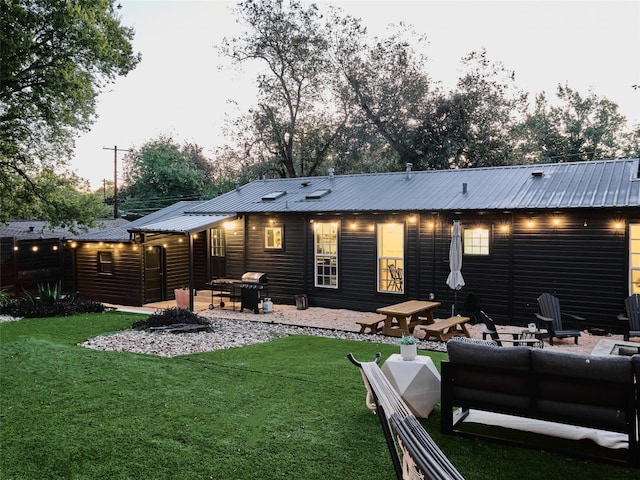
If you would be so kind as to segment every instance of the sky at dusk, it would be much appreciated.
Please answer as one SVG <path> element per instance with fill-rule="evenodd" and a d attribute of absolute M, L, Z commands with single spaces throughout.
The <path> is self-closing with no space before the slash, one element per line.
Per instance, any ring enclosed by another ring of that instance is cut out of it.
<path fill-rule="evenodd" d="M 363 1 L 351 1 L 314 2 L 320 5 L 331 4 L 360 19 L 372 35 L 383 35 L 388 24 L 409 23 L 418 32 L 427 35 L 429 61 L 426 68 L 432 79 L 441 82 L 445 88 L 453 88 L 462 71 L 460 59 L 468 53 L 485 48 L 490 60 L 500 62 L 514 73 L 517 87 L 530 93 L 530 101 L 543 90 L 552 98 L 558 84 L 565 84 L 584 95 L 593 92 L 616 103 L 631 125 L 640 123 L 640 91 L 631 87 L 640 83 L 640 1 L 534 1 L 522 0 L 500 1 Z M 242 73 L 230 68 L 227 60 L 218 56 L 215 46 L 220 44 L 223 38 L 238 35 L 241 31 L 232 10 L 236 2 L 209 0 L 121 0 L 122 23 L 135 29 L 134 50 L 142 53 L 142 62 L 126 77 L 119 78 L 99 96 L 97 109 L 98 119 L 90 131 L 78 138 L 71 166 L 81 177 L 89 179 L 93 188 L 101 187 L 104 179 L 113 180 L 114 172 L 113 147 L 123 150 L 138 147 L 160 135 L 169 135 L 179 143 L 192 142 L 204 147 L 204 155 L 210 156 L 213 148 L 225 142 L 222 129 L 226 118 L 234 118 L 247 111 L 255 102 L 255 73 L 247 70 Z M 119 163 L 119 183 L 122 168 Z"/>

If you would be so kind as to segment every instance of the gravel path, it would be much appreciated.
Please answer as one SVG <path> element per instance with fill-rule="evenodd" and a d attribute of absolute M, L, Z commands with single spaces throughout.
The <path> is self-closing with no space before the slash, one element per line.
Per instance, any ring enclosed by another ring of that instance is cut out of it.
<path fill-rule="evenodd" d="M 395 344 L 396 338 L 381 335 L 359 334 L 356 320 L 371 314 L 367 312 L 312 307 L 305 310 L 297 310 L 295 306 L 283 305 L 275 305 L 273 313 L 259 314 L 222 309 L 196 308 L 196 313 L 210 320 L 212 331 L 206 332 L 174 334 L 163 332 L 148 332 L 129 330 L 103 335 L 89 339 L 79 345 L 89 348 L 99 350 L 124 351 L 169 357 L 237 347 L 265 342 L 288 335 L 308 335 L 389 344 Z M 576 346 L 572 339 L 555 342 L 553 348 L 545 341 L 545 348 L 565 352 L 589 354 L 595 345 L 602 339 L 622 339 L 621 336 L 599 337 L 584 331 Z M 446 351 L 446 345 L 442 342 L 421 340 L 418 349 L 437 351 Z M 482 338 L 482 325 L 470 325 L 469 331 L 472 338 Z M 523 327 L 498 326 L 499 331 L 520 331 Z M 120 308 L 121 310 L 142 313 L 149 313 L 153 311 L 148 309 Z M 11 317 L 0 316 L 0 322 L 16 320 Z"/>
<path fill-rule="evenodd" d="M 93 338 L 81 343 L 85 347 L 98 350 L 125 351 L 169 357 L 215 350 L 232 348 L 266 342 L 290 335 L 307 335 L 391 344 L 396 343 L 394 338 L 328 329 L 251 321 L 241 321 L 225 319 L 211 319 L 212 332 L 183 333 L 177 334 L 162 332 L 145 332 L 129 330 Z M 444 351 L 445 345 L 439 342 L 427 342 L 423 341 L 419 348 Z"/>

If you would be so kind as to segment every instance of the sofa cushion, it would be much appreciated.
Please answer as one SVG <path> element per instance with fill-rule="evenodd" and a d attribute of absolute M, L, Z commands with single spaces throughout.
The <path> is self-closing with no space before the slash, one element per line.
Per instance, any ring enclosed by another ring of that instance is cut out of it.
<path fill-rule="evenodd" d="M 528 371 L 531 367 L 531 353 L 532 349 L 528 347 L 503 347 L 455 341 L 449 341 L 447 344 L 448 357 L 450 362 L 480 367 L 487 367 L 513 370 Z"/>
<path fill-rule="evenodd" d="M 640 355 L 634 355 L 631 359 L 632 365 L 633 371 L 634 369 L 635 374 L 639 381 L 640 383 Z"/>
<path fill-rule="evenodd" d="M 447 345 L 451 375 L 452 387 L 454 396 L 462 405 L 483 405 L 492 406 L 503 411 L 509 411 L 515 409 L 528 409 L 530 405 L 530 347 L 503 347 L 454 341 L 449 341 Z"/>
<path fill-rule="evenodd" d="M 532 370 L 539 375 L 562 375 L 586 380 L 615 382 L 616 383 L 629 383 L 632 379 L 632 371 L 631 358 L 624 356 L 592 356 L 569 353 L 564 353 L 538 349 L 531 352 Z"/>
<path fill-rule="evenodd" d="M 622 356 L 592 356 L 548 351 L 532 352 L 532 363 L 537 382 L 537 408 L 539 412 L 548 417 L 578 424 L 598 425 L 603 428 L 622 429 L 628 420 L 625 415 L 632 397 L 633 375 L 631 358 Z"/>

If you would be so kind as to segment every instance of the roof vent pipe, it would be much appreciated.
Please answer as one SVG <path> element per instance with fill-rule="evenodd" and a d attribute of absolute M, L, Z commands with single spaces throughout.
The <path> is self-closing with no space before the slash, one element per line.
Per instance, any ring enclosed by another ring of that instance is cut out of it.
<path fill-rule="evenodd" d="M 467 183 L 465 182 L 463 183 L 462 184 L 462 192 L 463 194 L 467 194 L 468 189 L 467 188 Z"/>
<path fill-rule="evenodd" d="M 413 164 L 411 163 L 406 163 L 406 180 L 409 180 L 411 177 L 411 173 Z"/>
<path fill-rule="evenodd" d="M 330 179 L 334 178 L 334 170 L 335 172 L 334 168 L 328 168 L 328 175 Z"/>
<path fill-rule="evenodd" d="M 239 191 L 240 187 L 238 180 L 236 183 L 236 191 Z"/>
<path fill-rule="evenodd" d="M 265 182 L 266 182 L 266 174 L 263 173 L 262 177 L 262 181 Z"/>

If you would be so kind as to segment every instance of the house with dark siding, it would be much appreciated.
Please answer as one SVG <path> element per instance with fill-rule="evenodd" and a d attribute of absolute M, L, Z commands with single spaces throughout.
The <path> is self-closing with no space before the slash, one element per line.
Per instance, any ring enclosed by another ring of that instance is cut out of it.
<path fill-rule="evenodd" d="M 246 272 L 266 272 L 270 296 L 275 303 L 294 303 L 295 294 L 306 294 L 310 305 L 367 311 L 409 299 L 435 299 L 443 304 L 436 315 L 449 316 L 455 293 L 444 283 L 449 273 L 448 255 L 453 221 L 460 220 L 463 243 L 463 273 L 466 285 L 458 294 L 458 302 L 473 291 L 484 309 L 500 323 L 525 324 L 535 320 L 538 295 L 549 291 L 560 298 L 562 309 L 585 317 L 589 325 L 617 330 L 625 296 L 640 292 L 640 183 L 638 158 L 583 162 L 449 170 L 404 172 L 346 175 L 329 174 L 315 177 L 257 180 L 210 200 L 194 204 L 181 203 L 135 222 L 110 239 L 106 235 L 78 237 L 74 249 L 76 283 L 81 295 L 100 301 L 134 305 L 173 298 L 173 289 L 184 285 L 203 290 L 213 278 L 239 278 Z"/>
<path fill-rule="evenodd" d="M 12 220 L 0 225 L 0 290 L 5 290 L 15 296 L 21 296 L 24 291 L 37 292 L 38 284 L 60 284 L 63 292 L 69 292 L 73 287 L 71 250 L 65 248 L 65 243 L 74 235 L 70 227 L 52 227 L 48 222 L 40 220 Z M 125 225 L 129 221 L 122 219 L 101 219 L 87 232 L 97 232 Z"/>

